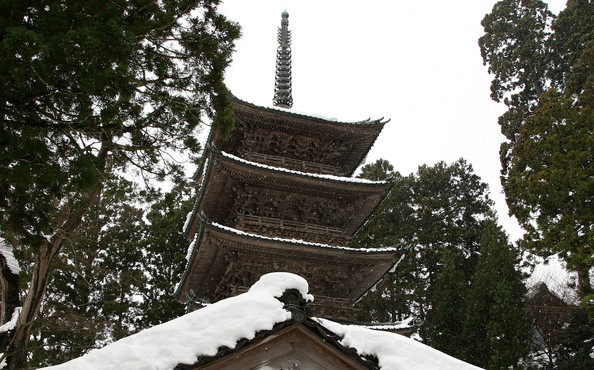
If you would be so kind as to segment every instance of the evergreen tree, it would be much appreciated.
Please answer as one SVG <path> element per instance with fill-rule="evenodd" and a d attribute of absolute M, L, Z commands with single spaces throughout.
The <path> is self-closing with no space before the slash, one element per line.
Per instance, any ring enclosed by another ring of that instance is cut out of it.
<path fill-rule="evenodd" d="M 84 218 L 80 230 L 73 235 L 55 263 L 55 270 L 43 306 L 34 326 L 30 364 L 34 366 L 46 366 L 67 361 L 140 330 L 180 316 L 184 313 L 184 306 L 171 296 L 183 272 L 187 242 L 181 233 L 186 214 L 191 207 L 189 187 L 183 182 L 166 194 L 145 194 L 132 184 L 120 179 L 118 184 L 107 183 L 100 200 Z M 148 214 L 140 205 L 147 200 L 152 202 Z"/>
<path fill-rule="evenodd" d="M 508 110 L 498 120 L 507 141 L 501 145 L 502 181 L 510 211 L 516 217 L 527 232 L 521 245 L 525 248 L 543 256 L 559 253 L 567 262 L 569 267 L 578 273 L 580 295 L 585 297 L 592 293 L 588 272 L 593 264 L 592 257 L 594 209 L 592 202 L 594 195 L 593 171 L 594 101 L 594 3 L 587 0 L 568 0 L 566 8 L 556 18 L 542 1 L 503 0 L 498 2 L 482 22 L 486 33 L 479 41 L 484 62 L 494 76 L 491 86 L 493 100 L 506 104 Z"/>
<path fill-rule="evenodd" d="M 527 352 L 530 335 L 530 328 L 524 306 L 524 299 L 526 292 L 522 275 L 516 268 L 519 259 L 513 247 L 510 246 L 507 237 L 494 220 L 490 219 L 485 221 L 481 243 L 481 253 L 468 297 L 466 318 L 464 324 L 464 331 L 463 336 L 469 345 L 465 347 L 462 358 L 474 364 L 485 368 L 496 369 L 515 367 Z"/>
<path fill-rule="evenodd" d="M 371 164 L 365 164 L 361 169 L 361 173 L 357 177 L 366 179 L 374 181 L 382 181 L 390 179 L 394 177 L 400 177 L 399 173 L 395 173 L 394 170 L 393 165 L 386 160 L 379 158 L 375 163 Z"/>
<path fill-rule="evenodd" d="M 140 313 L 138 300 L 140 287 L 145 283 L 141 265 L 144 234 L 143 210 L 136 206 L 144 198 L 132 183 L 122 179 L 114 179 L 106 182 L 99 202 L 92 206 L 83 219 L 79 230 L 71 235 L 55 260 L 53 274 L 39 315 L 34 324 L 30 365 L 35 366 L 45 366 L 63 362 L 79 356 L 89 351 L 133 332 L 135 318 Z"/>
<path fill-rule="evenodd" d="M 464 322 L 467 310 L 467 300 L 469 285 L 461 266 L 460 255 L 447 253 L 444 257 L 445 264 L 435 283 L 432 300 L 434 303 L 434 307 L 427 321 L 430 326 L 427 331 L 427 342 L 434 348 L 458 358 L 463 358 L 465 347 L 475 345 L 472 343 L 467 343 L 463 335 Z"/>
<path fill-rule="evenodd" d="M 141 314 L 137 320 L 136 325 L 140 329 L 154 326 L 180 316 L 185 313 L 185 306 L 173 296 L 176 287 L 181 281 L 186 264 L 186 254 L 189 243 L 183 233 L 183 229 L 187 214 L 191 211 L 195 199 L 190 196 L 191 192 L 190 186 L 185 183 L 180 183 L 154 203 L 146 216 L 148 223 L 146 227 L 142 264 L 146 280 L 145 284 L 141 287 L 142 301 L 140 305 Z"/>
<path fill-rule="evenodd" d="M 231 96 L 223 82 L 224 71 L 230 60 L 234 41 L 239 35 L 239 28 L 215 11 L 218 1 L 172 0 L 157 2 L 146 0 L 83 1 L 70 2 L 50 1 L 3 2 L 0 6 L 0 85 L 0 235 L 12 245 L 17 255 L 30 255 L 29 285 L 21 303 L 22 310 L 16 326 L 8 335 L 7 362 L 10 368 L 25 368 L 31 330 L 47 290 L 54 261 L 80 224 L 91 206 L 99 200 L 104 182 L 117 172 L 134 170 L 159 179 L 180 173 L 179 154 L 190 161 L 197 160 L 199 147 L 195 130 L 206 117 L 212 119 L 214 128 L 227 135 L 232 127 Z"/>
<path fill-rule="evenodd" d="M 490 211 L 491 202 L 487 194 L 487 187 L 473 171 L 471 166 L 462 159 L 450 165 L 441 162 L 432 167 L 422 165 L 416 174 L 398 178 L 392 190 L 379 209 L 359 231 L 353 240 L 352 245 L 362 247 L 378 247 L 393 246 L 400 248 L 401 258 L 396 268 L 378 285 L 376 290 L 367 294 L 359 304 L 363 310 L 360 319 L 378 321 L 399 320 L 412 315 L 418 319 L 422 336 L 429 338 L 436 282 L 442 271 L 446 257 L 458 256 L 458 266 L 466 282 L 470 282 L 478 256 L 481 223 Z"/>

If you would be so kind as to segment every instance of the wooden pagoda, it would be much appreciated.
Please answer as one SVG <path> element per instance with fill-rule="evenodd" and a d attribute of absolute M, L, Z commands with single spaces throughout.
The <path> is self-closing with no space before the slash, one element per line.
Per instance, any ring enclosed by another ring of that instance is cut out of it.
<path fill-rule="evenodd" d="M 320 316 L 340 318 L 353 317 L 353 304 L 396 263 L 395 251 L 390 249 L 377 250 L 355 249 L 345 247 L 354 234 L 379 205 L 393 185 L 389 182 L 373 182 L 350 177 L 364 159 L 386 122 L 381 119 L 348 123 L 292 113 L 286 110 L 259 107 L 234 98 L 235 127 L 227 141 L 212 131 L 207 143 L 203 162 L 194 179 L 199 187 L 197 202 L 186 223 L 185 233 L 192 242 L 187 255 L 187 267 L 176 294 L 180 300 L 195 299 L 212 302 L 244 292 L 264 274 L 279 271 L 295 273 L 306 279 L 316 300 L 312 306 Z M 274 105 L 283 108 L 290 108 L 293 102 L 291 91 L 291 34 L 288 28 L 288 13 L 283 11 L 281 26 L 278 31 L 278 42 Z"/>
<path fill-rule="evenodd" d="M 374 182 L 350 177 L 364 158 L 386 122 L 381 120 L 346 123 L 297 114 L 282 110 L 260 107 L 235 99 L 234 104 L 235 129 L 227 141 L 214 133 L 209 137 L 202 165 L 197 172 L 195 180 L 199 187 L 197 202 L 187 221 L 185 232 L 192 243 L 188 253 L 188 264 L 177 294 L 182 301 L 191 290 L 201 300 L 212 302 L 243 292 L 265 273 L 283 271 L 299 274 L 309 281 L 311 291 L 316 297 L 313 307 L 320 316 L 347 318 L 353 315 L 353 303 L 380 279 L 395 264 L 396 256 L 392 249 L 356 249 L 344 247 L 358 229 L 378 206 L 392 186 L 391 182 Z"/>

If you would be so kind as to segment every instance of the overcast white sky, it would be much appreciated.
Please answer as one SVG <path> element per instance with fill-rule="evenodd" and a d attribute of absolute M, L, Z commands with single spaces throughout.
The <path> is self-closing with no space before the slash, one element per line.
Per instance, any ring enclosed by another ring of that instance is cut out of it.
<path fill-rule="evenodd" d="M 385 158 L 403 175 L 415 172 L 420 164 L 432 165 L 441 160 L 450 163 L 462 157 L 472 164 L 476 173 L 490 186 L 491 198 L 495 200 L 501 223 L 514 241 L 521 236 L 521 230 L 515 221 L 507 217 L 507 209 L 499 180 L 499 145 L 503 139 L 496 119 L 506 108 L 489 100 L 491 77 L 482 63 L 477 41 L 484 32 L 479 22 L 493 7 L 495 0 L 427 0 L 423 1 L 385 0 L 352 1 L 272 0 L 224 0 L 218 10 L 242 26 L 242 38 L 238 41 L 233 63 L 227 71 L 226 80 L 229 88 L 238 98 L 258 105 L 272 106 L 277 39 L 276 34 L 283 10 L 289 11 L 289 28 L 292 32 L 293 111 L 349 121 L 385 117 L 390 119 L 369 154 L 366 163 Z M 565 6 L 565 0 L 548 0 L 550 8 L 556 15 Z"/>

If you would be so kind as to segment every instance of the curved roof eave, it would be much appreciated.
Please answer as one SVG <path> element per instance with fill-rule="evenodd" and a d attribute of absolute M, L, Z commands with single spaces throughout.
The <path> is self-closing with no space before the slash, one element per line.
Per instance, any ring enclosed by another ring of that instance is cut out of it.
<path fill-rule="evenodd" d="M 363 184 L 367 186 L 378 186 L 393 185 L 393 181 L 371 181 L 371 180 L 322 174 L 310 173 L 292 170 L 280 167 L 276 167 L 251 161 L 233 155 L 219 150 L 213 145 L 209 145 L 210 150 L 219 158 L 225 158 L 237 163 L 266 170 L 269 170 L 273 172 L 289 174 L 295 175 L 300 177 L 316 179 L 323 181 L 336 182 L 354 184 Z"/>
<path fill-rule="evenodd" d="M 230 234 L 244 236 L 250 239 L 272 241 L 287 244 L 297 244 L 306 247 L 329 249 L 347 251 L 356 254 L 362 254 L 391 255 L 399 251 L 398 249 L 393 247 L 375 248 L 352 248 L 341 246 L 335 246 L 321 243 L 309 242 L 302 240 L 281 238 L 277 237 L 271 237 L 250 233 L 236 229 L 216 223 L 210 220 L 203 214 L 202 214 L 200 218 L 203 223 L 208 226 Z"/>
<path fill-rule="evenodd" d="M 277 108 L 260 106 L 243 100 L 238 98 L 234 95 L 232 95 L 234 101 L 247 107 L 257 109 L 276 114 L 280 113 L 292 117 L 317 121 L 329 124 L 357 126 L 383 126 L 391 120 L 389 119 L 384 120 L 384 116 L 378 119 L 373 119 L 369 118 L 364 120 L 358 121 L 348 122 L 331 119 L 306 113 L 299 113 Z"/>

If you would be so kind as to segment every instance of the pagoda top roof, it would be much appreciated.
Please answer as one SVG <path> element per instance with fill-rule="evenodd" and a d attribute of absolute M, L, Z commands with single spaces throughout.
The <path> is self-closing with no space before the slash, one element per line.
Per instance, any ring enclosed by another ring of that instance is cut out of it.
<path fill-rule="evenodd" d="M 215 132 L 211 131 L 208 142 L 214 142 L 225 151 L 234 153 L 237 148 L 241 147 L 245 130 L 258 128 L 274 132 L 281 132 L 297 136 L 323 138 L 328 141 L 333 141 L 337 140 L 349 143 L 350 150 L 339 153 L 339 159 L 334 159 L 332 165 L 337 166 L 344 175 L 351 176 L 363 161 L 379 135 L 384 126 L 390 119 L 368 119 L 360 121 L 348 122 L 325 118 L 318 116 L 292 112 L 285 109 L 264 107 L 243 101 L 234 96 L 234 107 L 235 127 L 228 140 L 224 140 Z"/>
<path fill-rule="evenodd" d="M 364 120 L 356 121 L 344 121 L 333 118 L 329 118 L 314 114 L 302 112 L 296 112 L 292 110 L 276 107 L 271 107 L 261 106 L 245 101 L 233 96 L 233 100 L 235 104 L 234 108 L 241 110 L 251 111 L 255 110 L 262 114 L 280 114 L 288 118 L 301 119 L 309 121 L 314 121 L 320 123 L 331 124 L 345 126 L 376 126 L 383 127 L 386 123 L 390 122 L 390 119 L 384 119 L 384 117 L 377 119 L 373 119 L 369 118 Z"/>

